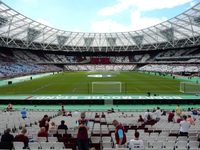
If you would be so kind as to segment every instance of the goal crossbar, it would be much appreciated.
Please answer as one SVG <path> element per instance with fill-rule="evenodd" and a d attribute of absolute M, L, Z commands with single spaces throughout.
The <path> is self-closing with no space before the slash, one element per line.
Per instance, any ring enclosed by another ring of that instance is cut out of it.
<path fill-rule="evenodd" d="M 110 81 L 108 82 L 92 82 L 92 93 L 103 93 L 101 94 L 106 93 L 121 93 L 122 91 L 122 83 L 120 82 L 114 82 L 116 81 L 110 82 Z"/>

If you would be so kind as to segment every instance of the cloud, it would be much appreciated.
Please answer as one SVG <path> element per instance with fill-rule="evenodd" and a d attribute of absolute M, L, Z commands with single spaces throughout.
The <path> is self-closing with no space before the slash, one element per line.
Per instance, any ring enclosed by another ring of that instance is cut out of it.
<path fill-rule="evenodd" d="M 109 16 L 117 13 L 121 13 L 120 12 L 129 8 L 129 2 L 127 0 L 123 0 L 125 1 L 122 1 L 113 6 L 109 7 L 106 7 L 99 11 L 98 14 L 100 16 Z"/>
<path fill-rule="evenodd" d="M 106 19 L 101 21 L 97 21 L 93 22 L 91 27 L 93 32 L 120 32 L 133 31 L 146 28 L 150 26 L 152 26 L 162 22 L 168 19 L 165 17 L 160 18 L 146 17 L 142 17 L 140 11 L 132 11 L 130 16 L 131 24 L 132 25 L 126 25 L 128 26 L 119 23 L 111 19 Z"/>
<path fill-rule="evenodd" d="M 96 21 L 92 23 L 92 31 L 97 32 L 118 32 L 129 31 L 133 31 L 146 28 L 160 23 L 167 20 L 166 16 L 161 18 L 149 17 L 143 17 L 141 14 L 144 12 L 152 11 L 157 10 L 169 8 L 171 8 L 182 5 L 188 3 L 192 5 L 196 4 L 195 0 L 117 0 L 116 4 L 112 6 L 105 7 L 102 9 L 97 13 L 99 16 L 103 16 L 105 19 L 100 21 Z M 111 19 L 108 19 L 108 16 L 112 16 L 123 12 L 128 10 L 130 12 L 130 16 L 131 24 L 129 25 L 124 25 L 115 21 Z"/>
<path fill-rule="evenodd" d="M 93 32 L 98 32 L 102 33 L 109 32 L 126 31 L 128 30 L 128 27 L 118 23 L 110 19 L 105 19 L 107 20 L 97 21 L 93 22 L 91 26 Z"/>
<path fill-rule="evenodd" d="M 45 25 L 53 27 L 52 26 L 54 25 L 52 25 L 46 20 L 42 18 L 38 18 L 36 21 Z"/>
<path fill-rule="evenodd" d="M 132 31 L 135 30 L 143 29 L 149 27 L 160 23 L 166 20 L 168 19 L 166 17 L 160 18 L 147 17 L 143 17 L 141 16 L 141 12 L 139 11 L 133 11 L 131 14 L 131 27 Z"/>
<path fill-rule="evenodd" d="M 116 4 L 112 6 L 105 7 L 98 12 L 98 15 L 101 16 L 109 16 L 114 15 L 128 9 L 132 10 L 147 11 L 158 10 L 160 9 L 171 8 L 188 3 L 190 3 L 194 1 L 195 0 L 117 0 L 117 4 Z"/>

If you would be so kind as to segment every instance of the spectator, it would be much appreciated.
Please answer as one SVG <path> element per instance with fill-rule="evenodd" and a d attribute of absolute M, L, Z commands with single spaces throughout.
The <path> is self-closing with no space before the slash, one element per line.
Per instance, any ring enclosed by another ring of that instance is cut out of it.
<path fill-rule="evenodd" d="M 183 119 L 180 123 L 180 135 L 183 136 L 188 136 L 188 131 L 190 127 L 190 123 L 187 122 L 187 115 L 186 117 L 184 114 Z"/>
<path fill-rule="evenodd" d="M 175 114 L 174 115 L 175 111 L 173 109 L 170 113 L 169 111 L 168 120 L 168 122 L 174 122 L 174 118 Z"/>
<path fill-rule="evenodd" d="M 24 107 L 21 111 L 21 115 L 23 119 L 27 118 L 27 111 Z"/>
<path fill-rule="evenodd" d="M 162 112 L 161 116 L 166 116 L 166 111 L 164 110 L 162 111 L 160 112 Z"/>
<path fill-rule="evenodd" d="M 83 124 L 86 126 L 88 126 L 88 121 L 89 120 L 85 119 L 85 112 L 82 112 L 80 117 L 81 117 L 78 121 L 78 125 Z"/>
<path fill-rule="evenodd" d="M 182 110 L 180 106 L 178 105 L 177 104 L 176 110 L 176 114 L 177 116 L 181 116 L 182 112 Z"/>
<path fill-rule="evenodd" d="M 57 130 L 57 125 L 56 127 L 55 122 L 51 122 L 49 129 L 49 133 L 50 131 L 51 130 Z"/>
<path fill-rule="evenodd" d="M 13 106 L 10 102 L 7 106 L 7 111 L 9 111 L 13 110 Z"/>
<path fill-rule="evenodd" d="M 126 137 L 125 130 L 121 123 L 120 124 L 117 120 L 113 120 L 113 125 L 114 125 L 116 129 L 115 130 L 115 135 L 116 145 L 117 143 L 116 148 L 123 148 L 125 143 L 126 143 Z"/>
<path fill-rule="evenodd" d="M 0 149 L 12 149 L 13 147 L 14 136 L 11 134 L 10 133 L 10 132 L 11 131 L 9 127 L 8 129 L 6 129 L 4 133 L 1 137 Z"/>
<path fill-rule="evenodd" d="M 144 122 L 144 118 L 143 120 L 142 115 L 139 115 L 138 123 L 139 122 Z"/>
<path fill-rule="evenodd" d="M 48 141 L 48 133 L 45 128 L 46 127 L 41 127 L 39 132 L 38 133 L 38 137 L 46 137 L 46 141 Z"/>
<path fill-rule="evenodd" d="M 89 143 L 88 134 L 88 130 L 87 132 L 88 128 L 82 123 L 81 123 L 78 128 L 77 140 L 78 150 L 89 150 Z"/>
<path fill-rule="evenodd" d="M 156 121 L 159 121 L 161 117 L 162 112 L 161 111 L 159 107 L 157 107 L 157 109 L 154 114 L 155 114 L 155 117 Z"/>
<path fill-rule="evenodd" d="M 140 140 L 139 137 L 139 133 L 137 130 L 134 135 L 135 136 L 134 139 L 130 140 L 129 144 L 129 148 L 132 150 L 136 149 L 140 149 L 140 150 L 144 149 L 144 144 L 143 140 Z"/>
<path fill-rule="evenodd" d="M 95 113 L 95 118 L 99 118 L 101 116 L 97 113 Z"/>
<path fill-rule="evenodd" d="M 179 123 L 183 120 L 183 116 L 179 116 L 179 118 L 177 118 L 177 123 Z"/>
<path fill-rule="evenodd" d="M 110 108 L 112 109 L 107 110 L 107 113 L 114 113 L 114 111 L 115 113 L 114 108 Z"/>
<path fill-rule="evenodd" d="M 26 135 L 27 131 L 26 128 L 22 128 L 21 133 L 15 136 L 14 141 L 24 142 L 24 148 L 23 146 L 24 149 L 28 148 L 28 144 L 29 140 L 27 136 Z"/>
<path fill-rule="evenodd" d="M 49 127 L 49 119 L 48 115 L 44 115 L 44 118 L 43 116 L 42 120 L 39 121 L 39 125 L 40 129 L 41 127 L 45 127 L 46 131 L 48 131 Z"/>
<path fill-rule="evenodd" d="M 67 116 L 72 117 L 72 112 L 70 111 L 67 115 Z"/>
<path fill-rule="evenodd" d="M 105 118 L 106 117 L 103 111 L 101 117 L 101 118 Z"/>
<path fill-rule="evenodd" d="M 194 119 L 190 116 L 192 115 L 188 115 L 187 120 L 187 122 L 191 124 L 191 125 L 195 125 Z"/>
<path fill-rule="evenodd" d="M 68 129 L 67 125 L 65 125 L 65 121 L 63 120 L 62 119 L 60 126 L 59 124 L 58 129 L 63 129 L 67 131 Z"/>
<path fill-rule="evenodd" d="M 55 123 L 53 122 L 51 122 L 50 125 L 48 132 L 50 134 L 47 136 L 55 136 L 53 135 L 57 133 L 57 129 L 58 129 Z"/>
<path fill-rule="evenodd" d="M 63 116 L 67 115 L 65 113 L 64 105 L 61 105 L 61 112 Z"/>
<path fill-rule="evenodd" d="M 148 108 L 147 110 L 144 114 L 144 120 L 147 121 L 153 120 L 152 119 L 152 114 L 149 110 Z"/>
<path fill-rule="evenodd" d="M 194 122 L 197 118 L 198 116 L 198 111 L 199 110 L 195 109 L 190 110 L 192 111 L 192 117 L 194 118 Z"/>

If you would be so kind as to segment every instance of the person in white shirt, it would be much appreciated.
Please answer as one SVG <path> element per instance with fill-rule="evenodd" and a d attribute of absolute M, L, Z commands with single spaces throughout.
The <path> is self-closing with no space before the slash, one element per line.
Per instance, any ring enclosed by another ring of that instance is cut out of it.
<path fill-rule="evenodd" d="M 144 144 L 143 140 L 140 140 L 139 137 L 139 133 L 137 130 L 134 135 L 135 136 L 133 140 L 132 138 L 129 142 L 129 147 L 131 150 L 140 149 L 140 150 L 144 149 Z"/>
<path fill-rule="evenodd" d="M 161 117 L 162 112 L 161 111 L 159 107 L 157 107 L 157 109 L 154 114 L 155 114 L 155 117 L 156 121 L 159 121 Z"/>
<path fill-rule="evenodd" d="M 183 121 L 180 122 L 180 136 L 188 136 L 188 131 L 191 125 L 189 125 L 191 124 L 187 122 L 187 116 L 184 115 L 183 117 Z"/>
<path fill-rule="evenodd" d="M 152 114 L 149 110 L 148 108 L 147 110 L 144 114 L 144 120 L 147 121 L 152 120 Z"/>

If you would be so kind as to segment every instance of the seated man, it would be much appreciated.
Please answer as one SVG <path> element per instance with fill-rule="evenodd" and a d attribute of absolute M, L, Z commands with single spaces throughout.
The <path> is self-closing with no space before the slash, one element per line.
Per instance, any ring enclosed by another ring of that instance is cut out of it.
<path fill-rule="evenodd" d="M 65 126 L 65 122 L 66 121 L 62 120 L 60 126 L 59 124 L 58 129 L 61 129 L 68 130 L 68 128 L 66 124 Z"/>
<path fill-rule="evenodd" d="M 175 122 L 174 118 L 175 114 L 174 115 L 175 111 L 173 109 L 170 113 L 169 111 L 168 120 L 168 122 Z"/>
<path fill-rule="evenodd" d="M 191 124 L 187 122 L 187 115 L 186 117 L 184 114 L 183 119 L 180 123 L 180 136 L 188 136 L 188 132 L 191 125 L 189 125 Z"/>
<path fill-rule="evenodd" d="M 24 149 L 28 148 L 28 146 L 29 140 L 27 136 L 26 137 L 27 129 L 25 128 L 24 127 L 21 131 L 21 133 L 15 136 L 14 141 L 23 142 L 24 142 Z"/>
<path fill-rule="evenodd" d="M 140 140 L 139 137 L 139 133 L 140 132 L 136 131 L 134 137 L 135 135 L 134 139 L 130 140 L 129 144 L 129 148 L 132 150 L 136 149 L 140 149 L 140 150 L 144 149 L 144 145 L 143 140 Z"/>
<path fill-rule="evenodd" d="M 13 143 L 14 137 L 11 133 L 10 135 L 10 132 L 11 131 L 9 127 L 8 129 L 6 129 L 4 133 L 1 137 L 0 149 L 12 149 L 13 147 Z"/>

